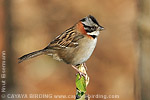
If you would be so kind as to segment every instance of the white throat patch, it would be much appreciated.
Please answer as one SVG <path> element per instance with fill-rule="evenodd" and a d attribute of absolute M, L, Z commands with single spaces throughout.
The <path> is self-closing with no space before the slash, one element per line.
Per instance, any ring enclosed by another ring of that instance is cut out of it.
<path fill-rule="evenodd" d="M 101 33 L 98 31 L 93 31 L 95 32 L 87 33 L 89 35 L 96 35 L 97 36 Z"/>

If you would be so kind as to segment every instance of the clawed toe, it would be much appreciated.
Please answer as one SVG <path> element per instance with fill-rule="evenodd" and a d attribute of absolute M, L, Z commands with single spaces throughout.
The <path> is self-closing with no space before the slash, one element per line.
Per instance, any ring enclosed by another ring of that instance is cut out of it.
<path fill-rule="evenodd" d="M 77 67 L 72 65 L 72 66 L 79 74 L 81 79 L 82 75 L 84 77 L 86 77 L 86 74 L 80 71 Z"/>
<path fill-rule="evenodd" d="M 86 74 L 82 72 L 78 72 L 80 76 L 80 80 L 82 76 L 85 77 L 86 77 Z"/>

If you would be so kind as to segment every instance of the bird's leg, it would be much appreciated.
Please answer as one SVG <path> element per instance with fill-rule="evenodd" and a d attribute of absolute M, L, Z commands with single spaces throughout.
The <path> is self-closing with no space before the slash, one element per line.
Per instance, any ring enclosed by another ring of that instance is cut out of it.
<path fill-rule="evenodd" d="M 72 65 L 72 66 L 79 74 L 81 79 L 81 75 L 82 76 L 86 77 L 86 74 L 80 71 L 77 67 Z"/>
<path fill-rule="evenodd" d="M 85 66 L 86 72 L 88 69 L 85 63 L 83 63 L 84 68 Z"/>

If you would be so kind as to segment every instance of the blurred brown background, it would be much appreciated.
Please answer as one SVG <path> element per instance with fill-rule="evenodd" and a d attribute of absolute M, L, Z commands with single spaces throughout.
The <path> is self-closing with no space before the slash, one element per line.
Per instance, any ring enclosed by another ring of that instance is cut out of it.
<path fill-rule="evenodd" d="M 143 0 L 139 1 L 135 0 L 64 0 L 66 1 L 60 0 L 0 0 L 0 51 L 5 50 L 7 59 L 7 93 L 44 94 L 75 94 L 75 76 L 76 72 L 71 66 L 64 63 L 53 60 L 50 56 L 41 56 L 24 62 L 20 64 L 17 63 L 17 58 L 27 53 L 44 48 L 51 41 L 58 35 L 76 23 L 80 19 L 90 14 L 94 16 L 105 29 L 98 38 L 98 42 L 95 50 L 92 56 L 87 62 L 88 69 L 88 73 L 90 77 L 90 82 L 87 89 L 87 94 L 117 94 L 121 97 L 118 99 L 109 99 L 112 100 L 140 100 L 141 97 L 144 100 L 149 100 L 148 93 L 150 93 L 149 76 L 149 55 L 150 49 L 144 49 L 150 46 L 149 38 L 147 38 L 146 44 L 143 40 L 145 40 L 143 37 L 150 37 L 150 32 L 148 26 L 150 22 L 149 17 L 150 19 L 149 8 L 145 11 L 143 5 L 147 5 L 146 7 L 150 7 L 149 4 L 150 4 L 148 0 Z M 141 35 L 143 31 L 147 35 Z M 147 77 L 143 76 L 145 72 Z M 145 26 L 144 22 L 148 23 Z M 143 42 L 144 46 L 141 46 Z M 146 54 L 146 60 L 144 60 Z M 38 100 L 43 100 L 41 99 L 35 99 Z"/>

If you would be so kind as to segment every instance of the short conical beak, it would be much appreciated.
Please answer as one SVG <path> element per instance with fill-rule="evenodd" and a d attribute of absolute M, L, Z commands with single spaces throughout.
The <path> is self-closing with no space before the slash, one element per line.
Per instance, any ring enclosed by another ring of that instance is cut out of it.
<path fill-rule="evenodd" d="M 99 32 L 100 31 L 104 30 L 104 27 L 100 26 L 98 28 Z"/>

